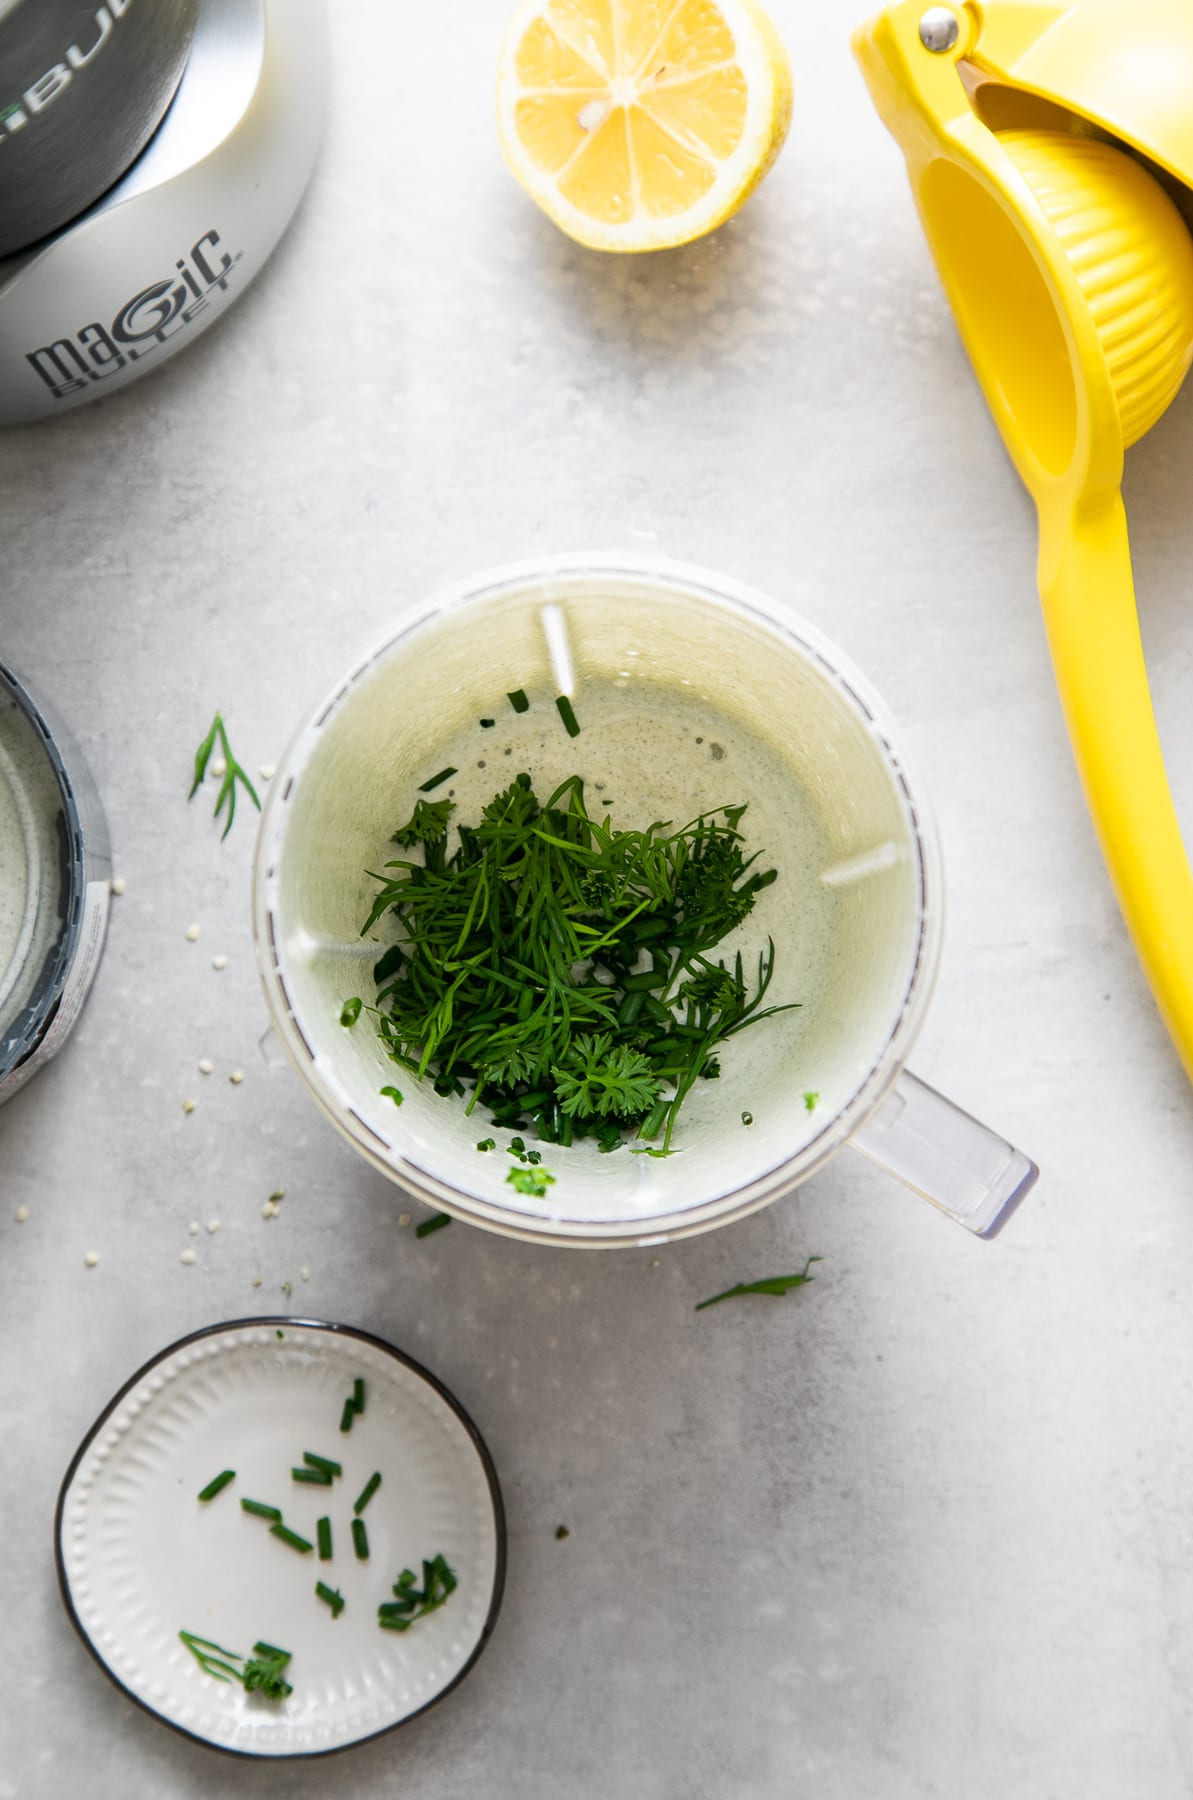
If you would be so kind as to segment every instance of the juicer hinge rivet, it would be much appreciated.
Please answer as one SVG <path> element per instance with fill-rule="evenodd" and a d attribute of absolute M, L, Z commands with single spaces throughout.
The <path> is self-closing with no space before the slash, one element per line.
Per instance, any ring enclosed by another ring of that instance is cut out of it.
<path fill-rule="evenodd" d="M 928 51 L 935 53 L 943 53 L 953 48 L 957 43 L 960 33 L 960 25 L 957 17 L 948 7 L 931 7 L 923 14 L 919 23 L 919 34 L 921 42 Z"/>

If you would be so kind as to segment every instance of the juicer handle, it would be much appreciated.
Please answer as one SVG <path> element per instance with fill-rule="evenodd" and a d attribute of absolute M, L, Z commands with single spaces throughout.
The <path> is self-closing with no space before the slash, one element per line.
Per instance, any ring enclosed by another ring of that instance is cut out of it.
<path fill-rule="evenodd" d="M 1169 788 L 1154 716 L 1136 609 L 1126 516 L 1121 495 L 1080 506 L 1053 526 L 1041 519 L 1040 590 L 1056 678 L 1086 798 L 1121 909 L 1161 1014 L 1189 1076 L 1193 1080 L 1193 878 Z"/>
<path fill-rule="evenodd" d="M 982 1238 L 994 1238 L 1038 1179 L 1039 1168 L 1023 1153 L 908 1071 L 902 1070 L 880 1105 L 849 1141 L 855 1149 L 913 1189 L 955 1221 Z"/>

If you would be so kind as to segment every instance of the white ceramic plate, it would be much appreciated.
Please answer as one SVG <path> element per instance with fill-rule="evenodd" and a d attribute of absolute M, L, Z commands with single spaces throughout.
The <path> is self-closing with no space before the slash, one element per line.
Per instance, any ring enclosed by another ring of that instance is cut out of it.
<path fill-rule="evenodd" d="M 505 1531 L 500 1489 L 485 1444 L 457 1402 L 435 1379 L 389 1344 L 355 1328 L 302 1320 L 263 1319 L 213 1326 L 175 1344 L 140 1370 L 112 1401 L 78 1449 L 59 1493 L 56 1536 L 60 1588 L 70 1617 L 101 1666 L 130 1697 L 180 1732 L 234 1754 L 275 1757 L 324 1754 L 384 1733 L 441 1699 L 472 1667 L 493 1629 L 504 1581 Z M 180 1628 L 246 1655 L 258 1639 L 291 1650 L 291 1696 L 277 1703 L 205 1674 L 179 1639 Z M 376 1612 L 401 1571 L 443 1554 L 460 1584 L 443 1606 L 401 1634 L 379 1629 Z M 268 1522 L 242 1512 L 242 1496 L 279 1506 L 289 1527 L 314 1542 L 318 1517 L 332 1521 L 333 1560 L 299 1553 L 270 1535 Z M 292 1481 L 305 1450 L 341 1463 L 344 1473 L 329 1489 Z M 371 1557 L 357 1561 L 350 1530 L 354 1501 L 376 1469 L 383 1480 L 364 1511 Z M 342 1407 L 359 1375 L 366 1383 L 366 1409 L 347 1434 L 339 1430 Z M 336 1620 L 314 1592 L 319 1579 L 342 1592 L 346 1607 Z M 197 1501 L 199 1491 L 227 1467 L 237 1478 L 209 1503 Z"/>

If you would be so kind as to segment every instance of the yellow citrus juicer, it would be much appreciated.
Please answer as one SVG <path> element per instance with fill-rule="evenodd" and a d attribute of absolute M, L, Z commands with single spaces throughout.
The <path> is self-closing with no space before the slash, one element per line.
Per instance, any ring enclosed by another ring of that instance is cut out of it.
<path fill-rule="evenodd" d="M 1167 781 L 1142 652 L 1121 486 L 1124 449 L 1150 429 L 1173 399 L 1193 358 L 1193 243 L 1180 208 L 1193 209 L 1193 5 L 1187 0 L 998 0 L 925 8 L 920 0 L 904 0 L 860 27 L 852 42 L 876 107 L 905 154 L 915 201 L 966 348 L 1014 464 L 1037 505 L 1039 520 L 1038 580 L 1055 672 L 1081 778 L 1121 908 L 1167 1027 L 1193 1080 L 1193 880 Z"/>

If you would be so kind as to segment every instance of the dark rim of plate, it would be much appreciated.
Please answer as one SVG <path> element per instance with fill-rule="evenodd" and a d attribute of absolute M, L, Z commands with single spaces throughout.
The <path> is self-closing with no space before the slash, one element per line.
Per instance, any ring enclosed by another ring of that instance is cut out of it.
<path fill-rule="evenodd" d="M 321 1758 L 354 1749 L 392 1733 L 439 1705 L 469 1675 L 492 1636 L 503 1598 L 507 1560 L 507 1535 L 504 1504 L 493 1460 L 475 1423 L 449 1389 L 425 1367 L 386 1340 L 361 1327 L 317 1319 L 283 1316 L 255 1316 L 221 1322 L 184 1335 L 148 1359 L 118 1390 L 88 1430 L 75 1453 L 60 1486 L 54 1517 L 54 1552 L 59 1590 L 66 1613 L 89 1653 L 110 1680 L 138 1708 L 181 1737 L 238 1760 L 280 1762 Z M 256 1327 L 286 1327 L 321 1331 L 366 1342 L 406 1367 L 434 1390 L 461 1423 L 480 1461 L 487 1481 L 492 1506 L 496 1545 L 496 1561 L 491 1602 L 475 1648 L 451 1682 L 422 1706 L 376 1731 L 345 1743 L 309 1750 L 266 1752 L 242 1749 L 213 1741 L 166 1717 L 127 1686 L 103 1658 L 75 1610 L 62 1549 L 63 1525 L 66 1497 L 74 1477 L 92 1441 L 125 1396 L 164 1359 L 188 1345 L 214 1335 Z"/>

